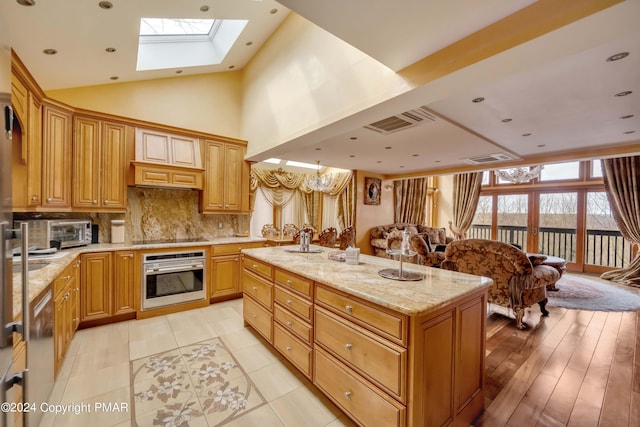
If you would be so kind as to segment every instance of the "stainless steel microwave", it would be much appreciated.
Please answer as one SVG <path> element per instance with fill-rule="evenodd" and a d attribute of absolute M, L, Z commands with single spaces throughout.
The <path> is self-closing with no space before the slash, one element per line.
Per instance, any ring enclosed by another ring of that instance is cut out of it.
<path fill-rule="evenodd" d="M 29 239 L 28 243 L 30 247 L 44 248 L 57 247 L 60 249 L 87 245 L 91 244 L 92 238 L 92 229 L 90 220 L 79 220 L 66 219 L 62 220 L 36 220 L 16 221 L 17 228 L 23 222 L 28 224 Z"/>

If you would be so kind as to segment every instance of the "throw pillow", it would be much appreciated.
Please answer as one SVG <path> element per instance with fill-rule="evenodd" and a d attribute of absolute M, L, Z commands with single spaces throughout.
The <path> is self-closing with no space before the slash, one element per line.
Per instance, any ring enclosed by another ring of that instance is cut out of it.
<path fill-rule="evenodd" d="M 534 266 L 541 265 L 547 258 L 547 256 L 543 255 L 529 255 L 528 257 L 533 267 Z"/>

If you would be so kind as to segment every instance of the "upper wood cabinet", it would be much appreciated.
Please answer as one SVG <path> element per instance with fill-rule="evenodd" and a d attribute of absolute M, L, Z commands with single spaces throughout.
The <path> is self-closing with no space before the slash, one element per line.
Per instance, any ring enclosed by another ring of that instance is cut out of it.
<path fill-rule="evenodd" d="M 43 136 L 42 145 L 43 149 L 42 168 L 42 197 L 41 210 L 69 210 L 71 206 L 72 124 L 72 112 L 64 107 L 44 102 L 43 107 Z"/>
<path fill-rule="evenodd" d="M 15 116 L 19 124 L 14 133 L 12 156 L 12 205 L 14 211 L 25 211 L 32 210 L 41 205 L 42 165 L 42 107 L 41 99 L 14 73 L 12 77 L 12 104 L 14 108 Z"/>
<path fill-rule="evenodd" d="M 136 131 L 136 161 L 183 167 L 202 168 L 202 160 L 200 148 L 200 143 L 198 138 L 170 134 L 152 130 L 138 128 Z"/>
<path fill-rule="evenodd" d="M 242 145 L 210 140 L 204 140 L 205 152 L 205 170 L 206 168 L 204 187 L 201 197 L 201 211 L 205 213 L 234 212 L 249 212 L 249 176 L 250 168 L 248 163 L 243 160 L 247 148 Z"/>
<path fill-rule="evenodd" d="M 77 115 L 74 121 L 73 168 L 73 207 L 89 211 L 124 211 L 127 204 L 127 140 L 130 135 L 130 128 L 123 124 L 110 122 L 87 116 Z"/>

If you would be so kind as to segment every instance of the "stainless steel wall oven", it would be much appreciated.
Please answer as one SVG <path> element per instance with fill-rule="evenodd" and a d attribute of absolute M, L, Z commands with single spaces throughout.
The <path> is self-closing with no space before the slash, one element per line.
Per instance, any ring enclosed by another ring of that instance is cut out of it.
<path fill-rule="evenodd" d="M 164 306 L 205 299 L 207 291 L 206 286 L 206 253 L 202 250 L 143 254 L 142 283 L 142 310 L 150 309 Z"/>

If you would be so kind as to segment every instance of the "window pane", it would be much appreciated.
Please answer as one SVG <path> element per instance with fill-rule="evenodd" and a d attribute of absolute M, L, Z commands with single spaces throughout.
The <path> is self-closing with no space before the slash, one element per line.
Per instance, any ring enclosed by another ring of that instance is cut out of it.
<path fill-rule="evenodd" d="M 470 228 L 467 233 L 467 238 L 491 239 L 491 228 L 493 204 L 493 200 L 492 196 L 480 196 L 477 208 Z"/>
<path fill-rule="evenodd" d="M 566 180 L 577 179 L 579 178 L 579 166 L 580 162 L 572 162 L 553 164 L 545 165 L 541 173 L 540 177 L 540 181 Z"/>
<path fill-rule="evenodd" d="M 540 194 L 539 201 L 539 209 L 538 252 L 547 255 L 563 258 L 569 262 L 575 262 L 576 248 L 577 206 L 577 192 L 564 192 L 562 193 L 556 193 Z"/>
<path fill-rule="evenodd" d="M 586 245 L 585 256 L 585 264 L 598 265 L 620 268 L 623 268 L 629 265 L 632 259 L 632 244 L 623 238 L 613 218 L 612 212 L 605 192 L 588 192 L 587 197 Z"/>
<path fill-rule="evenodd" d="M 497 240 L 508 243 L 515 244 L 526 250 L 527 238 L 528 200 L 528 194 L 516 194 L 514 195 L 502 195 L 498 196 L 498 202 L 497 223 L 498 233 Z"/>
<path fill-rule="evenodd" d="M 602 177 L 603 175 L 602 173 L 601 160 L 592 160 L 591 163 L 591 177 L 595 178 L 598 177 Z"/>
<path fill-rule="evenodd" d="M 484 171 L 483 173 L 481 186 L 482 185 L 489 185 L 490 183 L 490 172 L 488 171 Z"/>

